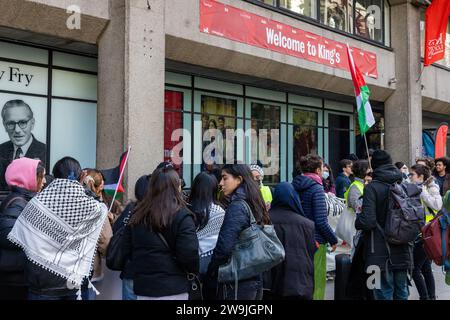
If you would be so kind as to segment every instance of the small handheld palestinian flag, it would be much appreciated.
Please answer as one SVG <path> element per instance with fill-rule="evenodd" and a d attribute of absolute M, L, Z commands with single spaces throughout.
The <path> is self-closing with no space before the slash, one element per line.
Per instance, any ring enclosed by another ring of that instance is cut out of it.
<path fill-rule="evenodd" d="M 104 170 L 101 171 L 104 177 L 104 191 L 106 195 L 113 197 L 112 203 L 114 203 L 115 198 L 122 195 L 124 191 L 123 185 L 122 184 L 123 180 L 123 176 L 124 170 L 128 160 L 129 153 L 131 148 L 129 147 L 127 151 L 122 154 L 120 158 L 119 165 L 113 168 Z"/>
<path fill-rule="evenodd" d="M 356 99 L 357 105 L 358 119 L 361 135 L 365 135 L 366 132 L 375 124 L 375 120 L 373 115 L 371 106 L 369 100 L 370 95 L 370 91 L 361 73 L 355 63 L 349 46 L 347 43 L 347 48 L 349 68 L 352 77 Z"/>

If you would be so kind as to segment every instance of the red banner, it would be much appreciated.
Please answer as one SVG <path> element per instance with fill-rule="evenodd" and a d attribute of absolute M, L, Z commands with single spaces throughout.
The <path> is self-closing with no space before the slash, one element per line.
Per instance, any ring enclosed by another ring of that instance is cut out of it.
<path fill-rule="evenodd" d="M 212 0 L 200 0 L 200 31 L 206 33 L 266 49 L 301 58 L 309 61 L 349 71 L 346 45 L 326 38 L 252 13 Z M 352 47 L 355 63 L 364 75 L 374 78 L 378 78 L 377 67 L 377 58 L 375 53 L 362 50 Z"/>
<path fill-rule="evenodd" d="M 448 124 L 446 123 L 441 123 L 435 133 L 435 158 L 440 158 L 446 156 L 446 147 L 448 128 Z"/>
<path fill-rule="evenodd" d="M 450 1 L 446 0 L 434 0 L 426 10 L 425 19 L 426 24 L 425 29 L 425 43 L 424 66 L 427 66 L 444 58 L 446 38 L 446 32 L 450 10 Z"/>

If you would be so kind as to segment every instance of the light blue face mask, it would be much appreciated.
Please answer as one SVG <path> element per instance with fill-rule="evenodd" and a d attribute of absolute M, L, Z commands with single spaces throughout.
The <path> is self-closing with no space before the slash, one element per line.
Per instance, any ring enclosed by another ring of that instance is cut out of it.
<path fill-rule="evenodd" d="M 329 172 L 327 171 L 323 171 L 322 176 L 322 178 L 326 180 L 326 178 L 327 180 L 329 176 Z"/>

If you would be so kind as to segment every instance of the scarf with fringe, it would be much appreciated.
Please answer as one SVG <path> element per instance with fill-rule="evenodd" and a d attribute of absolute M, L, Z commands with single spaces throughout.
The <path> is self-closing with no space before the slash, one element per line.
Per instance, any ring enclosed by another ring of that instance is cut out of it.
<path fill-rule="evenodd" d="M 93 263 L 99 237 L 108 212 L 107 206 L 86 195 L 84 188 L 78 182 L 65 179 L 56 179 L 45 189 L 28 203 L 17 220 L 12 230 L 8 235 L 8 239 L 22 248 L 29 260 L 45 269 L 66 279 L 76 287 L 80 286 L 84 278 L 89 276 Z"/>

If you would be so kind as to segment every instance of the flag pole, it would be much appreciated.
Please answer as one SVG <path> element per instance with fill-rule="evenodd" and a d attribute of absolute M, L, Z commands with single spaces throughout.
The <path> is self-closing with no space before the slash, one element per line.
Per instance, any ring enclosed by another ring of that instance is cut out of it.
<path fill-rule="evenodd" d="M 110 205 L 109 212 L 111 212 L 115 199 L 117 195 L 118 189 L 122 180 L 123 174 L 125 170 L 130 152 L 131 148 L 131 146 L 128 147 L 127 156 L 126 154 L 124 165 L 120 173 L 119 178 L 117 185 L 115 189 L 114 195 L 113 197 Z"/>
<path fill-rule="evenodd" d="M 366 136 L 366 134 L 362 135 L 364 136 L 365 143 L 367 155 L 368 156 L 367 160 L 368 158 L 369 168 L 372 172 L 373 171 L 372 169 L 370 157 L 369 151 L 368 144 Z"/>

